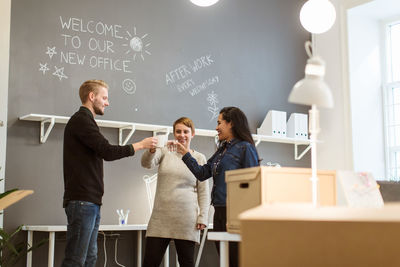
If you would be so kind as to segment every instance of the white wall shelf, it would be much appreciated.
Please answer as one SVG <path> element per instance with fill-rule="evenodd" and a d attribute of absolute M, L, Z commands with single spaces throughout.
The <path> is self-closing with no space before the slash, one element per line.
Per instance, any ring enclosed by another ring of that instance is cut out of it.
<path fill-rule="evenodd" d="M 96 120 L 99 127 L 114 128 L 119 129 L 119 145 L 125 145 L 136 130 L 145 131 L 152 131 L 154 136 L 158 132 L 164 132 L 168 134 L 172 132 L 172 126 L 168 126 L 149 124 L 103 120 Z M 25 121 L 36 121 L 41 123 L 40 134 L 40 143 L 45 143 L 55 123 L 66 124 L 71 117 L 39 114 L 29 114 L 19 117 L 19 119 Z M 269 142 L 290 144 L 294 144 L 294 155 L 296 161 L 300 159 L 310 150 L 310 140 L 289 138 L 287 137 L 278 137 L 252 134 L 255 141 L 256 146 L 261 142 Z M 196 135 L 201 136 L 216 137 L 218 133 L 214 130 L 196 129 Z M 305 145 L 307 146 L 299 156 L 298 152 L 298 145 Z M 129 131 L 124 139 L 123 132 L 127 130 Z M 46 129 L 46 124 L 48 125 Z"/>
<path fill-rule="evenodd" d="M 311 147 L 311 143 L 309 139 L 297 139 L 286 137 L 278 137 L 272 136 L 260 135 L 252 134 L 253 138 L 257 147 L 260 142 L 272 142 L 277 143 L 294 144 L 294 156 L 295 160 L 299 160 L 309 151 Z M 307 146 L 299 156 L 298 152 L 299 154 L 299 145 L 305 145 Z"/>

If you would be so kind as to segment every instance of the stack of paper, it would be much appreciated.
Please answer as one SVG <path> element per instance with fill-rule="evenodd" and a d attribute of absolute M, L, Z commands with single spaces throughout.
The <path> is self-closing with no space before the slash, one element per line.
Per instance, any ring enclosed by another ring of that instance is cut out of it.
<path fill-rule="evenodd" d="M 261 128 L 257 128 L 257 134 L 262 135 L 274 136 L 281 137 L 286 137 L 286 112 L 282 111 L 272 110 L 270 110 L 267 114 L 263 122 L 260 127 Z"/>
<path fill-rule="evenodd" d="M 308 116 L 307 114 L 297 113 L 292 113 L 287 123 L 287 137 L 298 139 L 308 139 Z"/>

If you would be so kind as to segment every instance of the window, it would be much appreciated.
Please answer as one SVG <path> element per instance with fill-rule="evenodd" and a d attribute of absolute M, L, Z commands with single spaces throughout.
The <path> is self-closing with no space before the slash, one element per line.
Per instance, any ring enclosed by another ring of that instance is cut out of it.
<path fill-rule="evenodd" d="M 388 23 L 384 25 L 386 34 L 385 39 L 385 43 L 386 51 L 384 61 L 386 68 L 383 81 L 383 85 L 385 100 L 385 120 L 386 128 L 385 126 L 386 138 L 386 173 L 390 180 L 400 180 L 400 20 L 394 22 Z"/>

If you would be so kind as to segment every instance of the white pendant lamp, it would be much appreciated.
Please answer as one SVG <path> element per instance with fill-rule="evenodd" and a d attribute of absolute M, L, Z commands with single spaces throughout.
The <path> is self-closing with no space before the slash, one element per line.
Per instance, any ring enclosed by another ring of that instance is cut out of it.
<path fill-rule="evenodd" d="M 328 0 L 310 0 L 305 3 L 301 9 L 300 14 L 300 21 L 303 27 L 308 31 L 312 33 L 317 34 L 323 33 L 327 31 L 331 28 L 335 21 L 336 17 L 336 12 L 334 7 L 332 3 Z"/>
<path fill-rule="evenodd" d="M 194 4 L 198 6 L 205 7 L 207 7 L 213 5 L 219 1 L 220 0 L 189 0 Z"/>

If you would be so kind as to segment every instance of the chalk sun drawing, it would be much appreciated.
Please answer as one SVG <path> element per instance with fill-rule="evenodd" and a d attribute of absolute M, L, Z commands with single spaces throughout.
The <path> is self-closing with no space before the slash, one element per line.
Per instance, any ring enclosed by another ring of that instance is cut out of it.
<path fill-rule="evenodd" d="M 136 61 L 136 58 L 139 54 L 141 58 L 144 62 L 144 53 L 151 55 L 151 54 L 147 49 L 152 44 L 148 43 L 147 44 L 144 40 L 148 35 L 147 33 L 140 37 L 137 35 L 136 31 L 136 27 L 134 27 L 133 31 L 133 35 L 128 31 L 126 31 L 126 32 L 128 36 L 124 38 L 130 43 L 126 43 L 121 46 L 129 47 L 125 54 L 129 54 L 133 51 L 133 60 Z"/>
<path fill-rule="evenodd" d="M 125 79 L 122 83 L 122 87 L 124 91 L 128 94 L 134 94 L 136 90 L 136 85 L 134 81 L 130 79 Z"/>
<path fill-rule="evenodd" d="M 46 62 L 45 64 L 39 63 L 40 65 L 39 71 L 42 71 L 43 75 L 45 75 L 46 71 L 50 70 L 49 69 Z"/>
<path fill-rule="evenodd" d="M 51 74 L 58 77 L 60 81 L 64 78 L 66 79 L 68 78 L 64 73 L 64 67 L 58 68 L 55 65 L 55 71 Z"/>
<path fill-rule="evenodd" d="M 53 56 L 54 55 L 58 53 L 55 51 L 56 47 L 55 46 L 51 48 L 49 47 L 47 47 L 47 51 L 46 54 L 48 54 L 51 60 Z"/>

